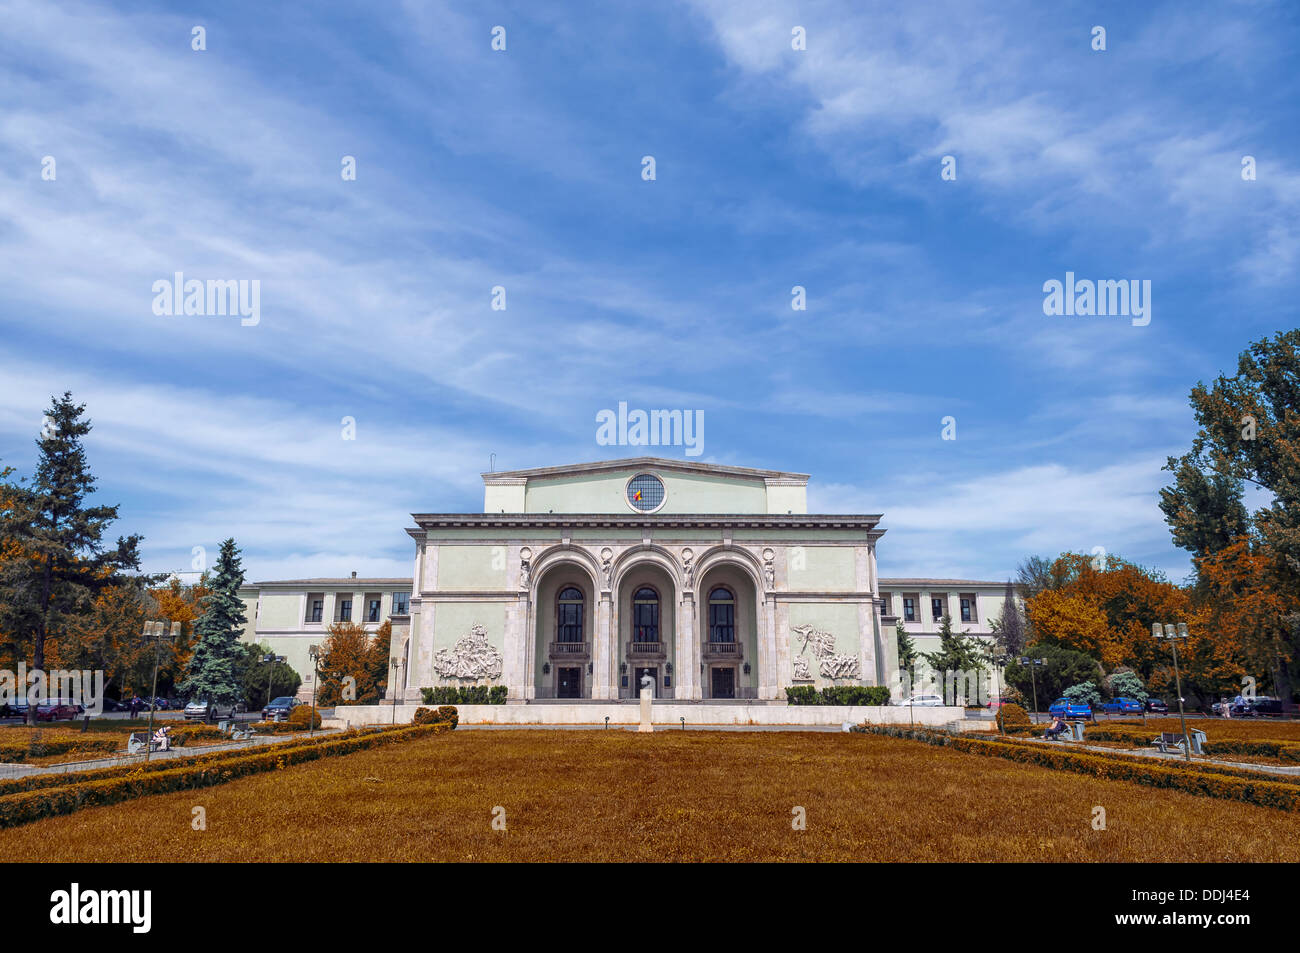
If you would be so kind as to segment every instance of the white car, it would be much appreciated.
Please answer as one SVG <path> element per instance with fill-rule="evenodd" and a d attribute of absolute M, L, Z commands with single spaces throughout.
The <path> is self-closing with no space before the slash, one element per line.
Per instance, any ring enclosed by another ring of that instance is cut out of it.
<path fill-rule="evenodd" d="M 907 698 L 903 698 L 893 702 L 894 706 L 907 707 L 943 707 L 946 703 L 941 696 L 933 694 L 916 694 Z"/>
<path fill-rule="evenodd" d="M 212 718 L 231 718 L 235 711 L 235 707 L 229 704 L 210 703 L 206 700 L 200 699 L 188 703 L 184 709 L 184 718 L 188 720 L 195 719 L 207 719 L 210 710 Z"/>

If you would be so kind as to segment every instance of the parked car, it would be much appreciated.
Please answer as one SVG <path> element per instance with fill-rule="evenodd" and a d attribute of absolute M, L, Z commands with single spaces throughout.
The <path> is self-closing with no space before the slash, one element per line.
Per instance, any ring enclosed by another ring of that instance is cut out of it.
<path fill-rule="evenodd" d="M 38 721 L 72 720 L 79 716 L 83 710 L 82 706 L 63 699 L 52 699 L 37 705 L 36 717 Z"/>
<path fill-rule="evenodd" d="M 1169 710 L 1167 705 L 1163 700 L 1156 698 L 1148 698 L 1146 701 L 1146 712 L 1153 713 L 1167 714 Z"/>
<path fill-rule="evenodd" d="M 933 694 L 915 694 L 913 695 L 893 702 L 894 705 L 904 707 L 941 707 L 945 705 L 944 699 L 941 696 Z"/>
<path fill-rule="evenodd" d="M 1102 705 L 1103 711 L 1110 713 L 1141 713 L 1143 709 L 1142 705 L 1138 700 L 1127 697 L 1118 697 Z"/>
<path fill-rule="evenodd" d="M 1270 696 L 1259 696 L 1252 698 L 1243 698 L 1239 696 L 1231 705 L 1232 717 L 1280 716 L 1283 712 L 1281 700 Z"/>
<path fill-rule="evenodd" d="M 1064 697 L 1055 700 L 1049 708 L 1049 715 L 1060 715 L 1066 719 L 1093 719 L 1092 707 L 1086 703 L 1075 703 Z"/>
<path fill-rule="evenodd" d="M 269 702 L 262 710 L 262 716 L 264 720 L 271 721 L 282 720 L 288 717 L 292 710 L 302 703 L 294 696 L 281 696 Z"/>
<path fill-rule="evenodd" d="M 230 718 L 235 712 L 235 705 L 212 702 L 206 699 L 197 699 L 184 706 L 183 715 L 186 720 L 213 718 Z"/>
<path fill-rule="evenodd" d="M 101 701 L 101 711 L 105 713 L 112 712 L 119 712 L 128 710 L 128 705 L 116 699 L 104 698 Z"/>

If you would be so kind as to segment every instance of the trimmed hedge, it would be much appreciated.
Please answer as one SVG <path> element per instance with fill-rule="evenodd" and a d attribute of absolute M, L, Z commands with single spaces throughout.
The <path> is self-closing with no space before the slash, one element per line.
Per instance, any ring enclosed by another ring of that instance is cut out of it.
<path fill-rule="evenodd" d="M 153 772 L 135 772 L 119 777 L 73 783 L 50 789 L 18 792 L 0 797 L 0 828 L 11 827 L 48 817 L 69 814 L 83 808 L 117 803 L 148 795 L 211 787 L 234 779 L 309 761 L 351 753 L 355 751 L 450 730 L 448 725 L 413 726 L 349 737 L 333 737 L 318 744 L 273 748 L 207 765 L 190 765 Z"/>
<path fill-rule="evenodd" d="M 116 752 L 124 744 L 120 737 L 71 736 L 65 735 L 51 737 L 33 733 L 29 738 L 22 741 L 0 741 L 0 763 L 21 763 L 31 758 L 70 754 L 95 754 Z"/>
<path fill-rule="evenodd" d="M 886 686 L 828 686 L 820 690 L 810 685 L 785 687 L 788 704 L 793 705 L 875 706 L 887 705 L 890 700 L 890 689 Z"/>
<path fill-rule="evenodd" d="M 246 746 L 178 758 L 165 759 L 70 772 L 36 774 L 23 777 L 0 780 L 0 796 L 21 791 L 42 789 L 95 780 L 175 769 L 181 766 L 210 765 L 235 758 L 246 756 L 251 749 Z M 278 742 L 272 746 L 258 749 L 281 751 L 320 744 L 344 736 L 356 736 L 364 733 L 358 729 L 350 729 L 345 732 L 318 736 L 311 739 L 304 737 Z M 388 727 L 368 728 L 364 732 L 390 731 Z"/>
<path fill-rule="evenodd" d="M 475 685 L 462 687 L 454 686 L 443 686 L 420 689 L 423 701 L 427 705 L 506 704 L 508 692 L 507 686 L 501 685 L 491 686 Z"/>
<path fill-rule="evenodd" d="M 318 709 L 309 705 L 299 705 L 290 712 L 287 723 L 302 730 L 313 728 L 319 729 L 323 723 Z"/>
<path fill-rule="evenodd" d="M 1011 732 L 1034 727 L 1026 710 L 1018 704 L 1007 704 L 999 707 L 995 717 L 996 724 L 1004 731 Z"/>
<path fill-rule="evenodd" d="M 417 708 L 413 718 L 413 724 L 448 724 L 454 729 L 458 724 L 458 714 L 457 709 L 451 706 L 441 706 L 435 710 L 423 707 Z"/>
<path fill-rule="evenodd" d="M 920 741 L 965 752 L 994 757 L 1111 780 L 1127 781 L 1154 787 L 1177 790 L 1194 795 L 1241 801 L 1259 806 L 1294 812 L 1300 811 L 1300 785 L 1264 779 L 1257 774 L 1219 772 L 1173 767 L 1125 756 L 1102 756 L 1092 752 L 1085 753 L 1037 744 L 1013 741 L 977 739 L 930 730 L 891 726 L 867 725 L 868 732 Z"/>

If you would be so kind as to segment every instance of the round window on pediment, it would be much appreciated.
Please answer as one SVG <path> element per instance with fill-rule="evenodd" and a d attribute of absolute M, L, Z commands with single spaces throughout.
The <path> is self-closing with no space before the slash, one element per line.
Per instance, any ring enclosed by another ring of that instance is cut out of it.
<path fill-rule="evenodd" d="M 626 489 L 626 498 L 629 505 L 636 511 L 646 513 L 654 512 L 662 507 L 666 500 L 666 491 L 663 483 L 656 475 L 645 473 L 635 475 L 629 480 Z"/>

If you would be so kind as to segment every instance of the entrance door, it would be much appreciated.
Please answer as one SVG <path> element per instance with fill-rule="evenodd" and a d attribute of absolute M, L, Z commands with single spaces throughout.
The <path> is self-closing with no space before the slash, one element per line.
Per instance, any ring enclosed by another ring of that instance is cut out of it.
<path fill-rule="evenodd" d="M 652 693 L 652 697 L 658 697 L 658 680 L 656 667 L 638 667 L 634 669 L 634 679 L 633 686 L 634 690 L 633 697 L 640 698 L 641 680 L 643 674 L 648 674 L 653 681 L 651 688 Z"/>
<path fill-rule="evenodd" d="M 712 671 L 712 686 L 711 697 L 716 698 L 735 699 L 735 669 L 731 667 L 714 667 Z"/>
<path fill-rule="evenodd" d="M 581 667 L 557 667 L 557 698 L 582 698 Z"/>

